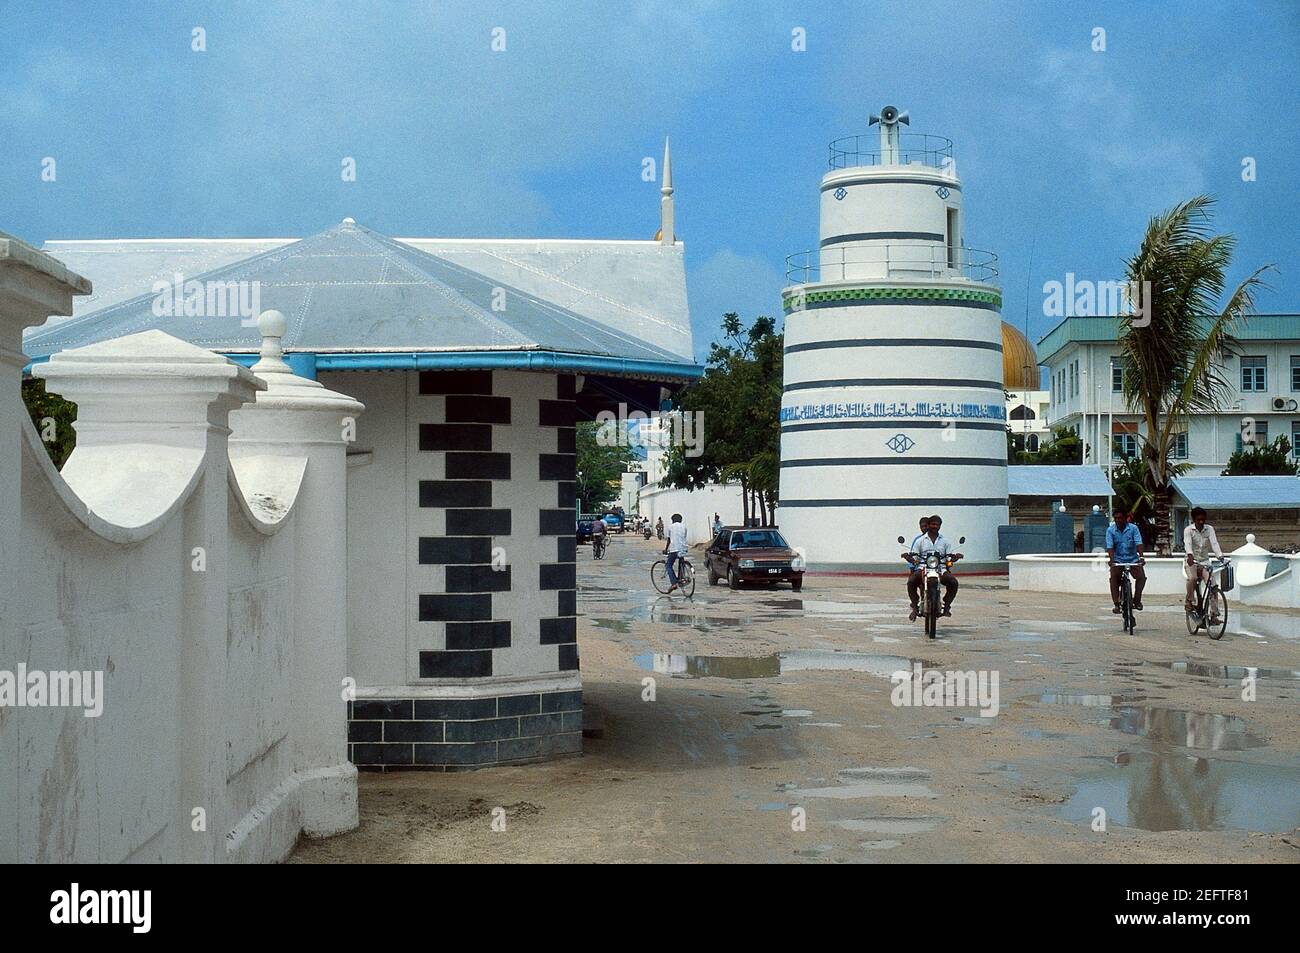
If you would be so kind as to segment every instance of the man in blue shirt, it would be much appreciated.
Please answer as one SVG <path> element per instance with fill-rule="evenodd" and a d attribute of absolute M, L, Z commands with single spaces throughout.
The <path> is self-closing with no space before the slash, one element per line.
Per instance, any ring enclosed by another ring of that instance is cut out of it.
<path fill-rule="evenodd" d="M 1110 566 L 1110 590 L 1114 606 L 1113 613 L 1118 614 L 1122 612 L 1119 589 L 1121 570 L 1115 563 L 1135 563 L 1142 559 L 1142 539 L 1138 528 L 1128 520 L 1129 514 L 1121 508 L 1116 508 L 1113 513 L 1113 524 L 1107 528 L 1106 545 Z M 1142 593 L 1147 579 L 1142 566 L 1131 566 L 1130 573 L 1135 585 L 1133 596 L 1133 609 L 1142 610 Z"/>

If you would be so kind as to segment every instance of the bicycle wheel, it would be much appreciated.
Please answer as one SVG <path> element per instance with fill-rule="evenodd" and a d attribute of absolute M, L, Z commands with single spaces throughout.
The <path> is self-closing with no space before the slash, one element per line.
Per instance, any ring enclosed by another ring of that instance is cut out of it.
<path fill-rule="evenodd" d="M 1124 628 L 1126 632 L 1132 632 L 1135 628 L 1135 623 L 1132 594 L 1131 582 L 1129 577 L 1125 575 L 1122 581 L 1122 600 L 1121 604 L 1124 623 Z"/>
<path fill-rule="evenodd" d="M 662 559 L 654 563 L 651 568 L 650 573 L 652 584 L 656 590 L 662 593 L 667 593 L 671 584 L 668 578 L 666 562 Z"/>
<path fill-rule="evenodd" d="M 1220 589 L 1214 588 L 1209 592 L 1206 602 L 1206 627 L 1207 633 L 1212 640 L 1220 640 L 1225 633 L 1228 614 L 1228 610 L 1226 597 Z"/>
<path fill-rule="evenodd" d="M 695 585 L 695 578 L 693 568 L 689 562 L 681 561 L 679 565 L 680 567 L 678 571 L 679 589 L 685 596 L 689 597 L 693 596 Z"/>
<path fill-rule="evenodd" d="M 1195 635 L 1201 626 L 1203 618 L 1199 609 L 1194 608 L 1190 610 L 1185 610 L 1185 617 L 1186 625 L 1189 635 Z"/>

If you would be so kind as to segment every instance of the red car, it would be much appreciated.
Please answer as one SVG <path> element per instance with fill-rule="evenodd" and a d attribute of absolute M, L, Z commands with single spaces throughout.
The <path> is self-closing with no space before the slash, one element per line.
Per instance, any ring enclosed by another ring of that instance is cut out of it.
<path fill-rule="evenodd" d="M 710 543 L 704 556 L 710 583 L 716 585 L 721 578 L 726 578 L 730 589 L 738 589 L 742 583 L 768 583 L 789 582 L 795 592 L 801 591 L 805 566 L 803 558 L 791 547 L 777 530 L 770 528 L 724 528 Z"/>

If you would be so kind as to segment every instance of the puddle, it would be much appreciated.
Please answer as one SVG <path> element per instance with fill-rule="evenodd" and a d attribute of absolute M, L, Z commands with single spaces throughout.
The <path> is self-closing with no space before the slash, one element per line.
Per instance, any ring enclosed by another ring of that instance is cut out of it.
<path fill-rule="evenodd" d="M 858 844 L 862 849 L 869 850 L 884 850 L 896 848 L 901 845 L 901 842 L 894 840 L 878 840 L 874 841 L 865 841 Z"/>
<path fill-rule="evenodd" d="M 1192 831 L 1225 830 L 1280 832 L 1300 828 L 1300 804 L 1294 794 L 1300 785 L 1300 770 L 1295 768 L 1203 758 L 1169 752 L 1122 753 L 1110 767 L 1079 781 L 1076 791 L 1058 810 L 1058 816 L 1075 823 L 1090 824 L 1095 807 L 1104 808 L 1109 823 L 1151 831 L 1180 830 Z"/>
<path fill-rule="evenodd" d="M 938 796 L 923 782 L 929 780 L 929 772 L 921 769 L 911 768 L 876 768 L 867 767 L 845 769 L 839 772 L 840 784 L 832 786 L 796 789 L 791 792 L 795 797 L 846 800 L 880 797 L 905 797 L 932 798 Z"/>
<path fill-rule="evenodd" d="M 1130 734 L 1140 736 L 1159 743 L 1194 749 L 1217 751 L 1233 751 L 1265 746 L 1265 741 L 1247 730 L 1247 722 L 1237 717 L 1147 706 L 1118 708 L 1109 722 L 1109 727 Z"/>
<path fill-rule="evenodd" d="M 1154 666 L 1180 674 L 1226 680 L 1239 681 L 1251 674 L 1256 678 L 1287 680 L 1300 680 L 1300 671 L 1242 666 L 1219 665 L 1189 661 L 1174 661 L 1172 662 L 1147 662 L 1142 664 Z"/>
<path fill-rule="evenodd" d="M 899 656 L 840 652 L 825 650 L 804 650 L 755 657 L 735 656 L 704 656 L 663 653 L 644 653 L 634 656 L 633 661 L 639 669 L 684 677 L 716 677 L 732 679 L 768 678 L 791 672 L 808 670 L 860 672 L 888 678 L 896 671 L 911 671 L 913 664 L 920 664 L 923 669 L 934 666 L 931 662 Z"/>
<path fill-rule="evenodd" d="M 1039 701 L 1046 704 L 1082 706 L 1087 707 L 1113 707 L 1119 705 L 1126 705 L 1145 700 L 1142 696 L 1118 694 L 1067 694 L 1045 693 L 1039 696 Z"/>

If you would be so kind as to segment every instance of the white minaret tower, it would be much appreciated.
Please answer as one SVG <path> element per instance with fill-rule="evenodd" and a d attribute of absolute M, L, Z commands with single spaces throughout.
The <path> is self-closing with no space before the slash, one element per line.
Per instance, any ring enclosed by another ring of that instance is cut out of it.
<path fill-rule="evenodd" d="M 965 536 L 966 569 L 997 562 L 997 527 L 1008 521 L 1005 424 L 1000 307 L 995 255 L 966 248 L 962 242 L 961 185 L 952 160 L 950 139 L 900 132 L 909 115 L 887 105 L 868 124 L 880 124 L 879 137 L 852 136 L 830 143 L 830 170 L 821 181 L 821 238 L 818 250 L 787 259 L 789 286 L 783 291 L 785 346 L 781 449 L 780 526 L 792 545 L 804 548 L 811 569 L 902 570 L 897 537 L 914 538 L 920 517 L 938 513 L 952 543 Z"/>
<path fill-rule="evenodd" d="M 659 241 L 663 244 L 670 245 L 675 243 L 674 228 L 674 210 L 670 150 L 668 137 L 666 137 L 664 155 L 662 167 L 661 206 L 661 224 L 659 234 Z"/>

